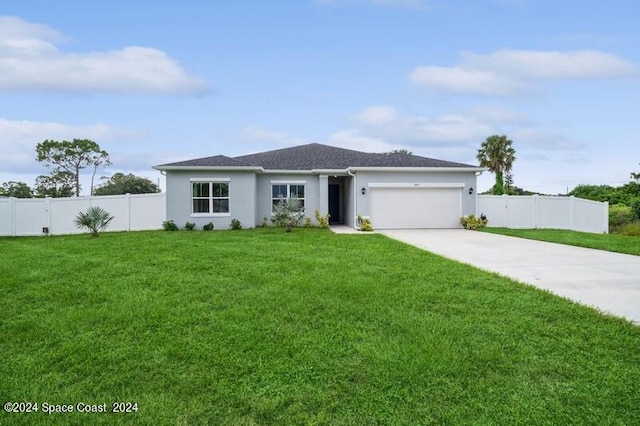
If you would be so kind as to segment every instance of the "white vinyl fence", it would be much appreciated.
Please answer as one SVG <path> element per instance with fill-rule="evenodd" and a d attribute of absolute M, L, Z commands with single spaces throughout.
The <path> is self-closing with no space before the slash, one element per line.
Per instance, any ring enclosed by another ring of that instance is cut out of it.
<path fill-rule="evenodd" d="M 161 229 L 166 216 L 166 197 L 164 193 L 158 194 L 148 194 L 103 196 L 64 198 L 27 199 L 9 198 L 0 198 L 0 236 L 18 236 L 45 235 L 47 229 L 49 234 L 69 234 L 86 232 L 77 228 L 73 222 L 77 214 L 91 206 L 99 206 L 108 211 L 114 218 L 106 231 L 128 231 Z"/>
<path fill-rule="evenodd" d="M 608 217 L 609 211 L 607 202 L 597 202 L 574 197 L 548 196 L 537 196 L 477 195 L 477 215 L 483 214 L 487 216 L 489 227 L 499 227 L 529 229 L 545 228 L 550 229 L 563 229 L 595 233 L 608 233 Z"/>

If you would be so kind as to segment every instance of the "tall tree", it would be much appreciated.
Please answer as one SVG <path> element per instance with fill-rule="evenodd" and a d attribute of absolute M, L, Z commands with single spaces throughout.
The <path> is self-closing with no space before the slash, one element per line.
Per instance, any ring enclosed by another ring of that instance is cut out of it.
<path fill-rule="evenodd" d="M 106 183 L 95 190 L 95 195 L 103 195 L 132 194 L 155 193 L 160 192 L 160 188 L 149 179 L 131 174 L 115 173 Z"/>
<path fill-rule="evenodd" d="M 486 167 L 495 174 L 495 184 L 492 190 L 493 195 L 499 195 L 504 194 L 504 174 L 511 171 L 513 163 L 516 159 L 515 154 L 515 150 L 512 145 L 514 143 L 504 135 L 494 135 L 489 137 L 482 143 L 480 148 L 477 153 L 477 158 L 481 167 Z"/>
<path fill-rule="evenodd" d="M 93 191 L 93 179 L 98 168 L 102 166 L 107 166 L 111 164 L 109 155 L 106 151 L 102 150 L 96 142 L 86 139 L 73 139 L 73 141 L 62 141 L 46 140 L 36 145 L 37 162 L 44 162 L 46 167 L 52 168 L 53 175 L 63 172 L 71 173 L 74 178 L 73 188 L 76 196 L 80 196 L 80 171 L 85 168 L 89 167 L 93 167 L 93 171 L 91 183 L 91 191 Z"/>
<path fill-rule="evenodd" d="M 50 197 L 55 198 L 70 197 L 74 195 L 74 188 L 75 176 L 71 173 L 62 171 L 62 172 L 53 173 L 50 175 L 41 175 L 36 178 L 35 183 L 35 193 L 38 198 Z"/>
<path fill-rule="evenodd" d="M 4 182 L 0 188 L 0 196 L 12 197 L 19 198 L 32 198 L 33 194 L 32 190 L 25 182 L 7 181 L 9 182 Z"/>
<path fill-rule="evenodd" d="M 633 180 L 640 181 L 640 172 L 636 173 L 635 172 L 631 172 L 631 177 Z"/>

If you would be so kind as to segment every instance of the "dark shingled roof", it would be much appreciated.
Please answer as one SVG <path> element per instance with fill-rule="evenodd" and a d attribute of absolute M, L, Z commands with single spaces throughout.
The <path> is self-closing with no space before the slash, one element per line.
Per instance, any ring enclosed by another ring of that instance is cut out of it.
<path fill-rule="evenodd" d="M 434 159 L 413 155 L 368 153 L 314 143 L 305 145 L 230 158 L 223 156 L 210 157 L 167 164 L 158 167 L 168 166 L 201 167 L 252 167 L 261 167 L 267 170 L 304 170 L 321 169 L 340 170 L 354 167 L 479 167 L 471 165 Z"/>
<path fill-rule="evenodd" d="M 165 164 L 156 167 L 172 166 L 187 167 L 250 167 L 253 165 L 222 155 L 215 156 L 188 160 L 184 161 Z"/>

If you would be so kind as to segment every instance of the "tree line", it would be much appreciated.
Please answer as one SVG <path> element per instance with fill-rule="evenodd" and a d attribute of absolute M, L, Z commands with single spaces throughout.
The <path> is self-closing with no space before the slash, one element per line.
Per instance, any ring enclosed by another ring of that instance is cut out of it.
<path fill-rule="evenodd" d="M 23 198 L 39 198 L 50 197 L 55 198 L 79 196 L 81 191 L 80 174 L 85 169 L 91 169 L 91 195 L 107 195 L 153 193 L 160 193 L 160 188 L 149 179 L 129 174 L 115 173 L 102 184 L 94 186 L 96 174 L 99 169 L 112 164 L 109 154 L 100 148 L 99 144 L 89 139 L 74 139 L 70 141 L 46 140 L 36 145 L 36 161 L 44 164 L 51 172 L 47 175 L 41 175 L 37 177 L 33 188 L 24 182 L 11 181 L 3 183 L 0 187 L 0 196 Z"/>

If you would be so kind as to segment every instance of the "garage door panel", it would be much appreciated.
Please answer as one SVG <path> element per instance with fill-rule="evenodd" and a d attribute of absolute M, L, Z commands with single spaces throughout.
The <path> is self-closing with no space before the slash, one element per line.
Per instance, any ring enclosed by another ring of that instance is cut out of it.
<path fill-rule="evenodd" d="M 372 188 L 370 192 L 370 217 L 375 228 L 382 229 L 438 228 L 458 228 L 461 214 L 461 188 Z"/>

